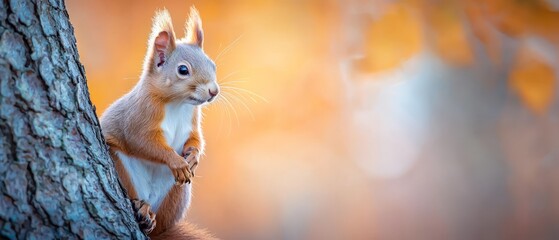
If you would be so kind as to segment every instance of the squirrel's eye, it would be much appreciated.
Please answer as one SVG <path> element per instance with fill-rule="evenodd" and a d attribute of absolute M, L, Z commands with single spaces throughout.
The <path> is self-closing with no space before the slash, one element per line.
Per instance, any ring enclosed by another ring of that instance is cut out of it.
<path fill-rule="evenodd" d="M 189 73 L 188 67 L 185 65 L 182 65 L 178 66 L 178 73 L 181 75 L 188 75 Z"/>

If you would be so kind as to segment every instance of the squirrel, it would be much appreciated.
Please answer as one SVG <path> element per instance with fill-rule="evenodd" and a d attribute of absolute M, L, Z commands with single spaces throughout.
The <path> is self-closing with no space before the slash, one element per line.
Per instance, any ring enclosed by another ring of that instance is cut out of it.
<path fill-rule="evenodd" d="M 156 12 L 140 79 L 133 89 L 115 102 L 105 111 L 100 120 L 102 131 L 107 143 L 120 180 L 132 201 L 136 219 L 142 229 L 151 239 L 213 239 L 212 236 L 188 223 L 183 219 L 191 201 L 191 181 L 204 148 L 204 141 L 201 129 L 201 106 L 211 102 L 218 96 L 219 88 L 216 79 L 216 64 L 203 52 L 203 35 L 202 24 L 198 11 L 192 6 L 186 25 L 186 38 L 176 39 L 169 12 L 165 9 Z"/>

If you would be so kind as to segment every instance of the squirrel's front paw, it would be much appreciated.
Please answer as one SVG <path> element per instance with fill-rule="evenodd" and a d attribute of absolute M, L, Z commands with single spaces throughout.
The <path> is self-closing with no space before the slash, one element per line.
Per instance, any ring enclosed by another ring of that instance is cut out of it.
<path fill-rule="evenodd" d="M 190 180 L 193 176 L 190 170 L 190 168 L 189 164 L 185 160 L 181 160 L 182 162 L 175 165 L 169 165 L 170 168 L 175 178 L 176 184 L 181 185 L 188 183 L 190 183 L 191 180 Z"/>
<path fill-rule="evenodd" d="M 138 223 L 142 231 L 146 234 L 148 234 L 152 232 L 156 225 L 155 212 L 154 214 L 151 210 L 150 204 L 146 202 L 143 200 L 134 199 L 133 198 L 132 203 L 134 209 L 134 213 L 136 220 Z"/>
<path fill-rule="evenodd" d="M 184 148 L 182 156 L 185 158 L 188 163 L 190 167 L 190 171 L 194 177 L 195 174 L 195 170 L 199 162 L 200 154 L 200 152 L 198 148 L 196 147 L 190 146 Z"/>

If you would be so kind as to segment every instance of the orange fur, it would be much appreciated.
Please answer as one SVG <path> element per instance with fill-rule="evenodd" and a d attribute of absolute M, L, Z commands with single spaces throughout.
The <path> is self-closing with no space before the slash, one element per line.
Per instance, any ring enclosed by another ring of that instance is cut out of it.
<path fill-rule="evenodd" d="M 197 150 L 191 154 L 196 154 L 195 158 L 195 162 L 191 163 L 193 175 L 198 164 L 198 160 L 203 153 L 205 147 L 205 143 L 202 135 L 201 126 L 201 108 L 197 107 L 193 116 L 192 123 L 193 128 L 191 133 L 183 148 L 182 154 L 185 155 L 188 150 L 192 147 Z"/>
<path fill-rule="evenodd" d="M 185 214 L 188 206 L 186 205 L 185 192 L 185 185 L 181 186 L 175 185 L 171 189 L 162 204 L 156 216 L 157 226 L 155 230 L 149 236 L 156 236 L 168 230 L 173 226 L 179 222 Z"/>
<path fill-rule="evenodd" d="M 217 240 L 218 238 L 210 234 L 206 231 L 202 229 L 197 228 L 196 226 L 191 224 L 187 222 L 180 222 L 165 232 L 159 235 L 155 236 L 150 236 L 151 239 L 156 240 Z"/>
<path fill-rule="evenodd" d="M 131 91 L 111 105 L 101 117 L 101 126 L 121 182 L 127 190 L 129 196 L 135 200 L 139 195 L 130 176 L 137 177 L 141 176 L 127 170 L 117 152 L 139 159 L 167 165 L 171 170 L 178 185 L 172 186 L 165 196 L 156 214 L 156 226 L 150 237 L 173 236 L 169 239 L 210 239 L 211 236 L 193 228 L 190 224 L 181 222 L 185 215 L 190 200 L 185 192 L 187 187 L 183 184 L 190 181 L 204 148 L 204 143 L 201 126 L 201 104 L 212 101 L 219 90 L 215 77 L 215 64 L 201 51 L 202 41 L 201 21 L 197 12 L 193 7 L 187 26 L 188 38 L 177 43 L 173 29 L 171 19 L 167 11 L 158 12 L 155 17 L 144 65 L 144 70 L 139 82 Z M 168 130 L 163 131 L 161 125 L 165 118 L 166 104 L 177 103 L 195 105 L 191 122 L 184 124 L 191 124 L 191 130 L 180 152 L 175 151 L 167 142 Z M 191 69 L 188 75 L 177 73 L 177 66 L 196 66 L 196 70 Z M 190 154 L 185 161 L 184 154 Z M 166 174 L 160 179 L 165 179 Z"/>
<path fill-rule="evenodd" d="M 142 93 L 143 88 L 149 88 L 149 86 L 142 86 L 135 88 L 132 92 L 139 91 L 140 97 L 136 97 L 119 102 L 111 106 L 104 115 L 101 122 L 103 132 L 105 133 L 108 145 L 115 150 L 121 151 L 125 154 L 160 163 L 176 166 L 178 166 L 184 163 L 183 157 L 179 155 L 166 143 L 161 129 L 159 126 L 164 116 L 164 100 L 151 94 Z M 139 112 L 131 112 L 129 108 L 133 108 Z M 122 118 L 128 118 L 122 122 Z M 144 97 L 140 96 L 147 95 Z"/>
<path fill-rule="evenodd" d="M 174 185 L 169 192 L 163 202 L 160 208 L 161 210 L 157 213 L 156 218 L 158 226 L 150 236 L 156 236 L 169 229 L 174 225 L 178 223 L 185 214 L 188 207 L 185 197 L 185 186 Z M 183 149 L 187 149 L 189 147 L 194 147 L 201 152 L 203 148 L 203 140 L 201 134 L 201 125 L 199 119 L 201 112 L 200 107 L 197 107 L 192 122 L 193 129 L 187 141 L 184 145 Z M 199 156 L 196 156 L 196 162 L 197 160 Z"/>
<path fill-rule="evenodd" d="M 122 184 L 125 188 L 130 199 L 136 199 L 138 198 L 138 194 L 137 194 L 135 189 L 128 174 L 125 170 L 122 164 L 121 160 L 118 156 L 114 151 L 111 147 L 110 152 L 111 158 L 113 159 L 115 166 L 116 170 Z"/>

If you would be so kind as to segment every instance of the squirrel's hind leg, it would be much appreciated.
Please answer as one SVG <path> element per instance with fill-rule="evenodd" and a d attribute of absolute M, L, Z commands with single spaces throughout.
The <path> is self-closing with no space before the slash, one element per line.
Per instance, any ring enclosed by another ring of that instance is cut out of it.
<path fill-rule="evenodd" d="M 156 215 L 153 211 L 152 213 L 150 204 L 142 200 L 138 199 L 138 195 L 132 183 L 130 178 L 123 165 L 122 166 L 122 161 L 115 152 L 113 148 L 111 148 L 110 153 L 113 160 L 121 183 L 124 187 L 131 201 L 134 212 L 134 216 L 139 225 L 141 229 L 146 235 L 150 233 L 155 229 L 156 225 Z"/>
<path fill-rule="evenodd" d="M 132 203 L 134 210 L 134 215 L 142 231 L 146 234 L 148 234 L 152 232 L 156 226 L 156 214 L 151 211 L 151 206 L 146 202 L 144 200 L 132 199 Z"/>

